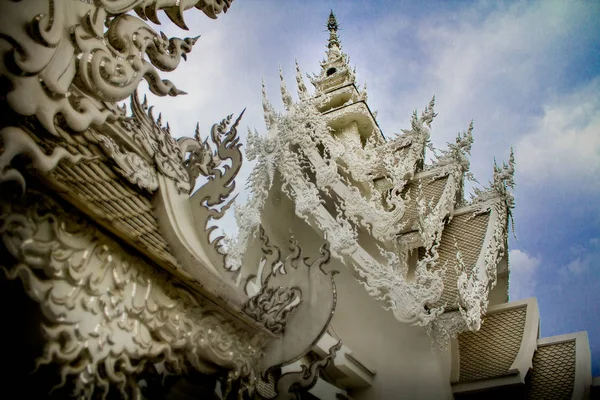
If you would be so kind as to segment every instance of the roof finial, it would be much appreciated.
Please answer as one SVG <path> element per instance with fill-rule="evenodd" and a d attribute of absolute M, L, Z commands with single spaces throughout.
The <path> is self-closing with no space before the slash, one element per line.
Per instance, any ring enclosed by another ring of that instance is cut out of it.
<path fill-rule="evenodd" d="M 328 48 L 331 48 L 330 49 L 334 46 L 340 47 L 339 39 L 337 35 L 337 33 L 339 26 L 333 10 L 331 10 L 328 20 L 327 25 L 327 29 L 329 30 L 330 34 L 329 40 L 328 43 Z"/>
<path fill-rule="evenodd" d="M 280 89 L 285 109 L 288 110 L 290 109 L 293 103 L 293 100 L 290 94 L 287 89 L 283 75 L 283 73 L 280 65 L 279 67 L 280 85 Z"/>
<path fill-rule="evenodd" d="M 275 124 L 275 112 L 272 106 L 267 97 L 265 83 L 263 78 L 262 85 L 262 103 L 263 107 L 265 124 L 268 130 Z"/>
<path fill-rule="evenodd" d="M 304 82 L 297 59 L 295 60 L 296 70 L 296 74 L 297 88 L 298 96 L 300 99 L 302 101 L 308 98 L 308 94 L 307 89 Z"/>

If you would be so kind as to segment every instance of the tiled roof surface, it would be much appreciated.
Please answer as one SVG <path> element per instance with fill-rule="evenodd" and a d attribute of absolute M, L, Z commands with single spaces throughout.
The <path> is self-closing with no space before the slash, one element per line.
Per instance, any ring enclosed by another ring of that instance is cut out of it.
<path fill-rule="evenodd" d="M 270 372 L 267 377 L 269 381 L 265 381 L 261 379 L 258 379 L 257 390 L 260 395 L 265 398 L 270 399 L 276 397 L 277 393 L 275 386 L 276 384 L 274 377 Z M 308 369 L 313 361 L 308 353 L 299 360 L 300 365 L 304 366 Z"/>
<path fill-rule="evenodd" d="M 457 276 L 456 268 L 457 262 L 456 256 L 457 252 L 457 245 L 461 253 L 463 261 L 470 272 L 473 269 L 480 255 L 487 230 L 490 217 L 490 212 L 477 215 L 470 213 L 455 216 L 445 228 L 442 234 L 442 239 L 438 251 L 440 257 L 437 264 L 441 266 L 446 265 L 446 270 L 444 278 L 444 291 L 440 300 L 435 306 L 446 304 L 446 310 L 452 310 L 457 309 L 458 305 Z"/>
<path fill-rule="evenodd" d="M 458 337 L 460 361 L 460 376 L 458 380 L 462 383 L 502 376 L 507 374 L 519 351 L 524 331 L 527 309 L 527 305 L 489 314 L 485 319 L 481 329 L 477 332 L 470 332 L 461 333 Z"/>
<path fill-rule="evenodd" d="M 576 351 L 575 344 L 575 340 L 565 342 L 540 346 L 534 354 L 533 363 L 533 369 L 528 373 L 527 398 L 534 400 L 551 400 L 572 399 L 575 376 Z"/>
<path fill-rule="evenodd" d="M 272 374 L 270 372 L 267 377 L 269 381 L 265 381 L 262 379 L 258 379 L 258 383 L 256 388 L 258 393 L 264 398 L 269 399 L 276 397 L 277 393 L 275 389 L 275 380 Z"/>
<path fill-rule="evenodd" d="M 432 199 L 434 207 L 440 199 L 446 185 L 449 176 L 445 176 L 435 180 L 428 178 L 424 178 L 420 180 L 413 181 L 408 184 L 407 194 L 410 196 L 410 200 L 407 204 L 405 213 L 403 219 L 407 227 L 411 228 L 418 222 L 418 210 L 417 199 L 419 196 L 419 184 L 422 183 L 422 195 L 427 205 Z"/>
<path fill-rule="evenodd" d="M 98 146 L 86 140 L 83 135 L 63 135 L 69 142 L 60 144 L 73 154 L 78 155 L 94 156 L 97 158 L 80 162 L 75 165 L 69 163 L 61 162 L 49 175 L 65 186 L 69 192 L 62 194 L 68 200 L 84 204 L 87 208 L 85 212 L 96 218 L 108 222 L 116 232 L 128 238 L 133 244 L 172 267 L 178 266 L 178 262 L 169 252 L 169 246 L 158 230 L 158 223 L 150 199 L 150 195 L 144 191 L 139 190 L 113 171 L 110 161 Z M 36 138 L 44 148 L 54 148 L 51 141 Z"/>

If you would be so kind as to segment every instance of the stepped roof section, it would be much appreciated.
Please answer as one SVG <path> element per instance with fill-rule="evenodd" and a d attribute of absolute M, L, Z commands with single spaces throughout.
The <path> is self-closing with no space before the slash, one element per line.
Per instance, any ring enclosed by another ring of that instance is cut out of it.
<path fill-rule="evenodd" d="M 457 399 L 507 398 L 512 397 L 528 399 L 588 399 L 592 382 L 590 352 L 587 333 L 581 332 L 539 339 L 539 314 L 536 300 L 532 298 L 523 300 L 491 306 L 486 315 L 485 323 L 478 332 L 465 332 L 459 334 L 452 347 L 452 367 L 451 378 L 453 393 Z"/>
<path fill-rule="evenodd" d="M 464 178 L 471 178 L 468 158 L 473 140 L 473 124 L 437 155 L 433 165 L 425 165 L 425 150 L 430 147 L 431 125 L 436 115 L 434 97 L 421 113 L 413 112 L 410 128 L 386 141 L 367 103 L 366 86 L 361 92 L 356 88 L 354 74 L 348 63 L 348 57 L 341 49 L 336 18 L 332 12 L 328 20 L 329 37 L 326 58 L 321 64 L 320 73 L 310 78 L 316 92 L 311 96 L 304 83 L 300 69 L 296 62 L 296 79 L 299 101 L 294 103 L 280 72 L 284 112 L 277 112 L 263 91 L 263 106 L 268 133 L 265 138 L 249 131 L 247 155 L 258 162 L 249 182 L 254 193 L 247 204 L 237 210 L 240 236 L 231 242 L 232 250 L 227 261 L 229 267 L 238 270 L 243 260 L 235 254 L 242 254 L 260 223 L 275 231 L 275 220 L 290 216 L 267 217 L 264 211 L 268 197 L 278 197 L 281 191 L 292 203 L 290 211 L 330 241 L 333 256 L 352 269 L 370 294 L 392 310 L 399 321 L 428 326 L 433 335 L 444 338 L 465 329 L 478 330 L 490 299 L 497 303 L 506 302 L 508 295 L 508 268 L 505 254 L 509 215 L 513 205 L 511 191 L 514 162 L 512 153 L 508 163 L 494 167 L 494 179 L 486 189 L 479 190 L 471 201 L 464 200 Z M 464 323 L 459 326 L 442 326 L 446 320 L 438 317 L 448 311 L 459 311 Z"/>

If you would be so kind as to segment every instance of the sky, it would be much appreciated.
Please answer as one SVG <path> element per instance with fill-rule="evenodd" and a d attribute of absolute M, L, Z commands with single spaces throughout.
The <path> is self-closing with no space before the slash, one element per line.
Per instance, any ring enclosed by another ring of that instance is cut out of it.
<path fill-rule="evenodd" d="M 241 125 L 242 141 L 248 127 L 265 133 L 261 101 L 261 79 L 265 80 L 270 101 L 281 110 L 278 69 L 280 64 L 290 92 L 295 93 L 295 58 L 304 72 L 318 73 L 328 36 L 325 25 L 330 9 L 334 10 L 339 21 L 342 47 L 356 68 L 358 84 L 368 84 L 370 110 L 378 110 L 378 123 L 387 137 L 410 127 L 410 117 L 414 109 L 422 110 L 435 93 L 437 117 L 432 124 L 432 140 L 435 147 L 442 148 L 473 121 L 475 142 L 472 149 L 471 170 L 483 185 L 491 179 L 493 160 L 507 160 L 512 146 L 516 157 L 514 227 L 515 235 L 509 238 L 510 300 L 538 297 L 542 337 L 586 330 L 590 339 L 594 376 L 600 375 L 600 41 L 600 1 L 430 1 L 426 2 L 382 1 L 298 1 L 236 0 L 229 11 L 215 21 L 192 9 L 184 15 L 191 32 L 180 31 L 162 14 L 159 28 L 169 36 L 201 36 L 187 60 L 174 72 L 162 75 L 190 94 L 169 99 L 150 96 L 149 100 L 169 123 L 174 136 L 191 136 L 198 121 L 202 134 L 207 135 L 212 125 L 231 113 L 237 114 L 246 109 Z M 252 165 L 245 166 L 237 181 L 244 199 L 243 183 Z"/>

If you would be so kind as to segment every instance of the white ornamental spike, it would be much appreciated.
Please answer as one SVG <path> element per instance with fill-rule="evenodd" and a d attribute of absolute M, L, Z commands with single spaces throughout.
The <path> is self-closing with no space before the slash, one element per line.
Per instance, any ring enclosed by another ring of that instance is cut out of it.
<path fill-rule="evenodd" d="M 296 72 L 297 90 L 299 99 L 302 101 L 306 100 L 309 97 L 308 94 L 299 65 L 297 59 L 295 61 L 296 68 Z"/>
<path fill-rule="evenodd" d="M 421 121 L 426 124 L 430 126 L 433 120 L 437 115 L 434 111 L 435 103 L 435 96 L 434 94 L 431 100 L 428 105 L 422 113 L 421 116 Z"/>
<path fill-rule="evenodd" d="M 270 130 L 273 125 L 274 125 L 275 121 L 274 109 L 273 108 L 267 97 L 265 83 L 263 78 L 262 83 L 262 101 L 264 116 L 265 123 L 267 130 Z"/>
<path fill-rule="evenodd" d="M 279 66 L 280 86 L 281 93 L 284 106 L 285 109 L 288 110 L 290 109 L 293 103 L 293 101 L 292 97 L 288 91 L 284 80 L 282 71 L 281 66 Z"/>
<path fill-rule="evenodd" d="M 365 102 L 367 102 L 368 95 L 367 88 L 367 83 L 365 82 L 363 86 L 363 88 L 360 94 L 360 99 Z"/>

